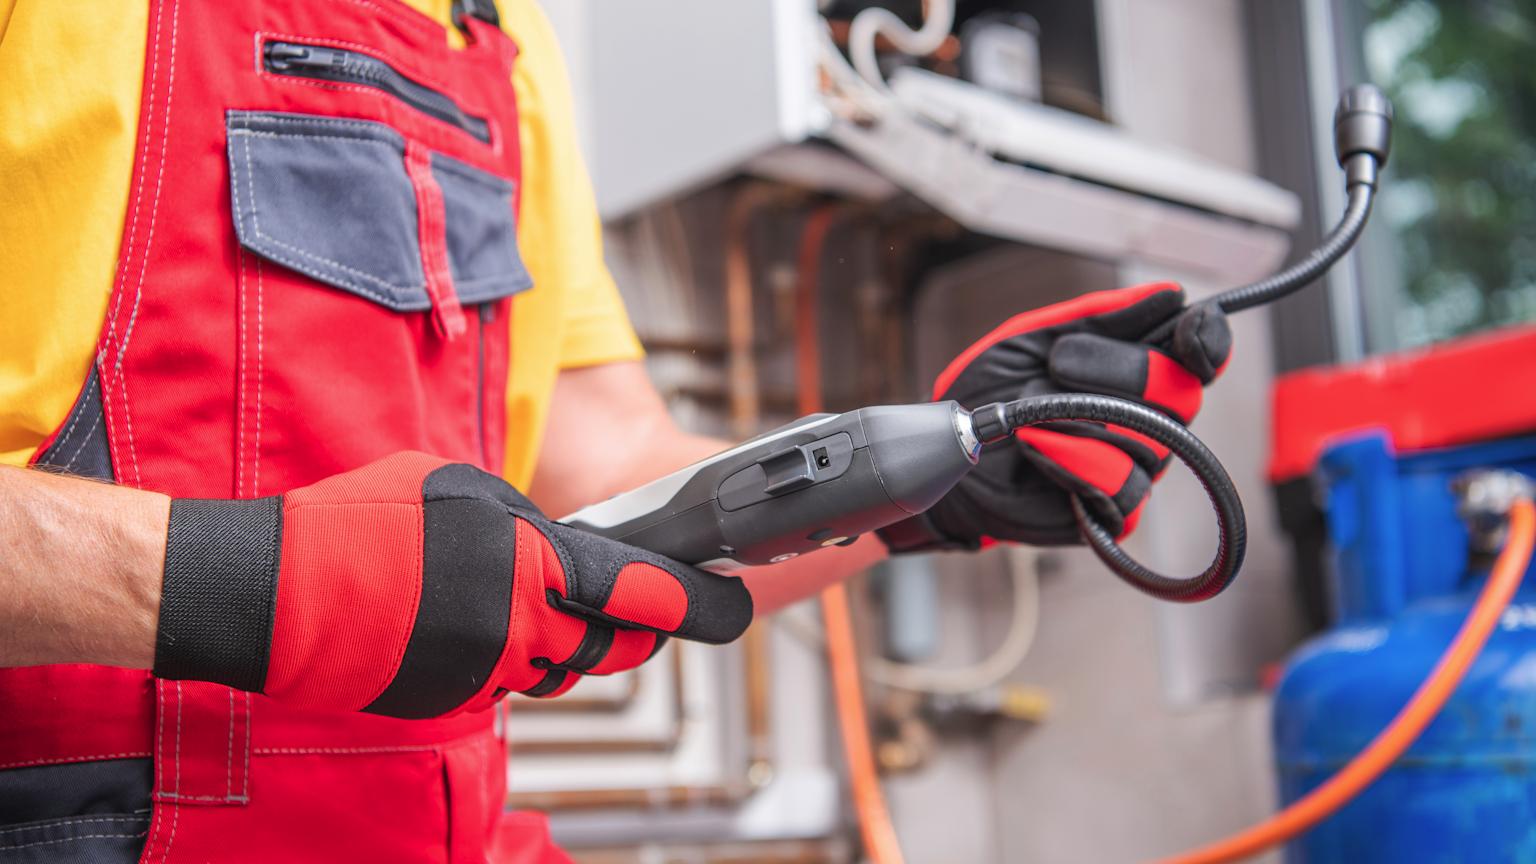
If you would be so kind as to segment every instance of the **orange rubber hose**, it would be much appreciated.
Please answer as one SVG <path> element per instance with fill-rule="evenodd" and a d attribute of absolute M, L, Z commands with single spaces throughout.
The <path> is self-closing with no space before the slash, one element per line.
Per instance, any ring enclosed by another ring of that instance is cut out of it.
<path fill-rule="evenodd" d="M 842 584 L 835 584 L 823 590 L 820 602 L 835 705 L 858 823 L 867 855 L 874 864 L 901 864 L 904 860 L 881 788 L 869 732 L 847 592 Z M 834 204 L 824 204 L 812 211 L 802 230 L 797 266 L 798 270 L 796 301 L 796 359 L 799 408 L 802 415 L 824 411 L 821 382 L 819 320 L 819 276 L 826 236 L 833 226 L 840 208 Z"/>
<path fill-rule="evenodd" d="M 1326 782 L 1264 822 L 1210 845 L 1163 860 L 1159 864 L 1215 864 L 1247 858 L 1304 832 L 1341 808 L 1381 775 L 1411 745 L 1442 708 L 1484 646 L 1520 584 L 1530 561 L 1536 537 L 1536 507 L 1528 500 L 1520 500 L 1510 509 L 1508 538 L 1477 601 L 1449 647 L 1403 709 L 1356 757 Z"/>
<path fill-rule="evenodd" d="M 875 864 L 901 864 L 904 860 L 879 781 L 865 711 L 857 657 L 846 590 L 842 584 L 835 584 L 823 590 L 820 599 L 838 718 L 860 831 L 868 857 Z"/>

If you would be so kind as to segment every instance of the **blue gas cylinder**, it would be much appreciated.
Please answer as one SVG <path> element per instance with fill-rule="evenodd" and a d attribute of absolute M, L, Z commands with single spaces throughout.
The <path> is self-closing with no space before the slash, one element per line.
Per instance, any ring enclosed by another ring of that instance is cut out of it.
<path fill-rule="evenodd" d="M 1329 631 L 1303 646 L 1290 660 L 1276 692 L 1274 714 L 1275 757 L 1282 799 L 1289 804 L 1332 776 L 1386 726 L 1422 682 L 1462 624 L 1487 574 L 1469 555 L 1469 541 L 1449 482 L 1464 470 L 1481 467 L 1511 468 L 1536 476 L 1536 436 L 1412 454 L 1396 454 L 1384 434 L 1365 434 L 1332 447 L 1320 461 L 1333 568 L 1330 577 L 1337 623 Z M 1402 758 L 1355 800 L 1288 846 L 1287 860 L 1307 864 L 1385 862 L 1536 862 L 1536 585 L 1529 578 L 1463 681 L 1440 714 Z"/>

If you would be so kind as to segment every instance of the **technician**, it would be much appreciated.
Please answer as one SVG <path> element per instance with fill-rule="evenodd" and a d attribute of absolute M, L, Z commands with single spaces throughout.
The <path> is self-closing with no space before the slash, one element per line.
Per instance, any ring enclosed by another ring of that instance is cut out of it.
<path fill-rule="evenodd" d="M 977 547 L 988 540 L 1076 543 L 1067 491 L 1084 496 L 1105 524 L 1128 532 L 1168 454 L 1134 436 L 1087 424 L 1026 431 L 929 513 L 848 546 L 732 580 L 547 520 L 726 447 L 676 428 L 641 368 L 641 350 L 602 260 L 598 218 L 577 149 L 565 72 L 549 25 L 531 1 L 364 0 L 89 0 L 0 0 L 0 463 L 0 811 L 0 861 L 564 861 L 536 815 L 503 814 L 505 753 L 491 710 L 507 692 L 558 696 L 580 677 L 636 667 L 669 636 L 725 643 L 767 612 L 899 550 Z M 1060 389 L 1091 390 L 1146 401 L 1187 422 L 1231 348 L 1225 321 L 1165 283 L 1094 295 L 1015 317 L 951 364 L 934 395 L 970 403 Z M 1180 323 L 1171 343 L 1152 350 L 1136 340 L 1174 315 Z"/>

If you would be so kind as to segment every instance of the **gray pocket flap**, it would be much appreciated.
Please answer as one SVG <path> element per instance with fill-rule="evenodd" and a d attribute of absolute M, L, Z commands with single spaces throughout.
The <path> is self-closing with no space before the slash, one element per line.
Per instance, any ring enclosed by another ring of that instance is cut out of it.
<path fill-rule="evenodd" d="M 419 245 L 416 197 L 404 164 L 404 139 L 390 127 L 376 122 L 296 114 L 231 111 L 226 116 L 234 225 L 243 248 L 327 284 L 369 299 L 398 312 L 430 309 Z M 461 303 L 478 303 L 507 296 L 532 285 L 517 252 L 511 183 L 435 153 L 432 159 L 433 176 L 443 193 L 450 266 Z"/>
<path fill-rule="evenodd" d="M 447 231 L 447 244 L 454 286 L 462 304 L 475 304 L 504 297 L 531 288 L 532 282 L 518 251 L 513 198 L 514 187 L 510 182 L 443 155 L 434 153 L 431 159 L 432 174 L 442 193 Z"/>

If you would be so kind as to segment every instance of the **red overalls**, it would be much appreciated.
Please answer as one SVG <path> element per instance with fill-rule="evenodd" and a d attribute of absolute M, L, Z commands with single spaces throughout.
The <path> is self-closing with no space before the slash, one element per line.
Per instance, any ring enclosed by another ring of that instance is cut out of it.
<path fill-rule="evenodd" d="M 37 462 L 179 497 L 246 498 L 280 493 L 406 448 L 500 469 L 511 295 L 530 286 L 515 247 L 518 120 L 511 82 L 515 45 L 494 25 L 465 16 L 463 49 L 451 49 L 444 27 L 393 0 L 151 0 L 137 151 L 116 277 L 93 368 L 71 414 L 37 455 Z M 502 823 L 505 753 L 489 712 L 430 722 L 304 711 L 216 685 L 152 680 L 146 673 L 99 667 L 52 666 L 0 671 L 0 816 L 12 789 L 66 789 L 81 802 L 79 818 L 58 826 L 0 831 L 0 853 L 101 858 L 140 848 L 142 861 L 560 861 L 537 820 Z M 138 773 L 152 779 L 153 814 L 102 812 L 88 787 Z M 49 771 L 76 773 L 51 786 Z"/>

